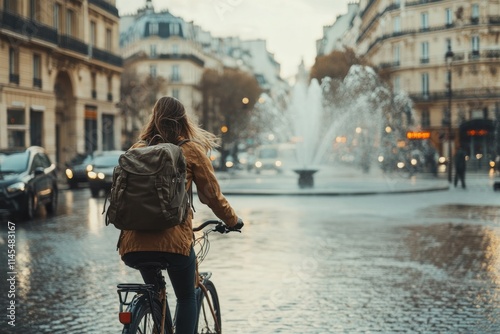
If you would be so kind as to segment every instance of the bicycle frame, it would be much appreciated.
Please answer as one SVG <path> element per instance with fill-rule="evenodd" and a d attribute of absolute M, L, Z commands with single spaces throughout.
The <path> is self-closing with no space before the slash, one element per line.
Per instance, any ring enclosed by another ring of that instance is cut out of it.
<path fill-rule="evenodd" d="M 196 292 L 198 303 L 198 315 L 201 311 L 202 306 L 201 303 L 202 301 L 200 297 L 200 293 L 204 293 L 203 294 L 208 303 L 210 309 L 210 313 L 215 323 L 216 329 L 219 333 L 221 331 L 221 327 L 219 323 L 213 306 L 207 289 L 206 290 L 205 283 L 208 281 L 212 274 L 211 272 L 201 272 L 200 274 L 199 272 L 200 281 L 196 290 Z M 199 320 L 199 316 L 197 320 L 198 322 Z"/>
<path fill-rule="evenodd" d="M 120 284 L 117 286 L 120 303 L 119 316 L 120 322 L 125 325 L 129 325 L 133 320 L 134 315 L 137 314 L 137 310 L 141 305 L 147 301 L 152 312 L 155 308 L 154 303 L 154 285 L 150 284 Z M 170 325 L 172 322 L 167 299 L 165 293 L 164 303 L 161 308 L 165 307 L 166 312 L 162 312 L 162 323 L 164 324 L 167 318 Z M 157 323 L 156 317 L 153 316 L 153 322 L 158 333 L 162 333 L 161 329 L 162 325 Z M 130 301 L 129 299 L 129 293 L 135 293 Z"/>
<path fill-rule="evenodd" d="M 164 328 L 167 323 L 166 332 L 173 334 L 174 323 L 172 317 L 171 311 L 168 305 L 166 290 L 164 287 L 161 292 L 160 300 L 155 299 L 154 284 L 119 284 L 117 285 L 120 302 L 119 319 L 121 323 L 127 326 L 133 323 L 139 315 L 141 307 L 148 302 L 155 330 L 159 333 L 164 333 Z M 208 280 L 212 277 L 212 272 L 198 272 L 199 279 L 198 284 L 195 290 L 195 294 L 197 302 L 197 318 L 196 326 L 199 326 L 200 314 L 203 307 L 203 313 L 205 321 L 205 325 L 213 319 L 216 332 L 221 333 L 220 313 L 219 304 L 216 291 L 213 283 Z M 198 227 L 193 229 L 193 231 L 199 231 L 209 225 L 218 225 L 212 231 L 216 231 L 220 233 L 226 233 L 229 231 L 221 221 L 217 220 L 210 220 L 205 222 Z M 207 302 L 211 318 L 207 320 L 207 314 L 203 305 L 203 299 Z M 161 320 L 155 315 L 155 310 L 161 310 Z M 215 307 L 212 298 L 215 294 Z M 205 237 L 211 232 L 205 232 Z M 134 294 L 131 300 L 130 299 L 130 294 Z M 216 305 L 217 311 L 215 309 Z"/>

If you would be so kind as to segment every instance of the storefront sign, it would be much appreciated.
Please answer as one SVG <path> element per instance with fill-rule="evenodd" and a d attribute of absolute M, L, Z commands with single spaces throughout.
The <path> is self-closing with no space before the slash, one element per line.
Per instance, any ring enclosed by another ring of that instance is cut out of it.
<path fill-rule="evenodd" d="M 486 136 L 488 133 L 488 131 L 484 129 L 474 129 L 472 130 L 468 130 L 467 133 L 468 136 Z"/>
<path fill-rule="evenodd" d="M 431 135 L 432 134 L 428 131 L 408 131 L 406 137 L 410 140 L 420 140 L 429 139 Z"/>

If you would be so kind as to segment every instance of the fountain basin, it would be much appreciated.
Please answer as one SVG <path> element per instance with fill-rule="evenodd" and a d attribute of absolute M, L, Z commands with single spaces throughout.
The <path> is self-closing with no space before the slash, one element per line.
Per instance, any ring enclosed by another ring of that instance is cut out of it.
<path fill-rule="evenodd" d="M 319 170 L 316 169 L 297 169 L 293 171 L 298 174 L 299 178 L 298 179 L 298 186 L 301 188 L 312 188 L 314 185 L 314 179 L 313 175 Z"/>

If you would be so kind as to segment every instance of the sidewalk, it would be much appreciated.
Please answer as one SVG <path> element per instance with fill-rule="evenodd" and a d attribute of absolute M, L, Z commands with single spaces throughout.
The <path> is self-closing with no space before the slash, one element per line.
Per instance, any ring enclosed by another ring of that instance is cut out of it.
<path fill-rule="evenodd" d="M 407 174 L 401 173 L 386 174 L 379 170 L 372 170 L 367 175 L 358 170 L 342 167 L 320 169 L 314 176 L 314 187 L 301 189 L 298 185 L 298 176 L 292 171 L 286 171 L 280 175 L 272 171 L 257 174 L 245 171 L 216 172 L 224 195 L 275 195 L 298 196 L 336 196 L 390 194 L 394 194 L 451 190 L 456 188 L 448 182 L 447 174 L 441 173 L 436 177 L 430 174 L 420 173 L 411 177 Z M 500 181 L 500 177 L 484 172 L 469 172 L 466 176 L 467 189 L 480 189 L 484 191 L 493 192 L 493 182 Z"/>

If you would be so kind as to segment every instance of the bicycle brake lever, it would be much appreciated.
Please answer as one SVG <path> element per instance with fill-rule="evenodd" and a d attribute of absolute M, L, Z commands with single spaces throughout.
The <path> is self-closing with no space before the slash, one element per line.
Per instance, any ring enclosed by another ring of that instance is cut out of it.
<path fill-rule="evenodd" d="M 220 224 L 221 225 L 218 225 L 214 227 L 214 231 L 216 231 L 222 234 L 227 233 L 228 233 L 228 229 L 224 225 Z"/>

